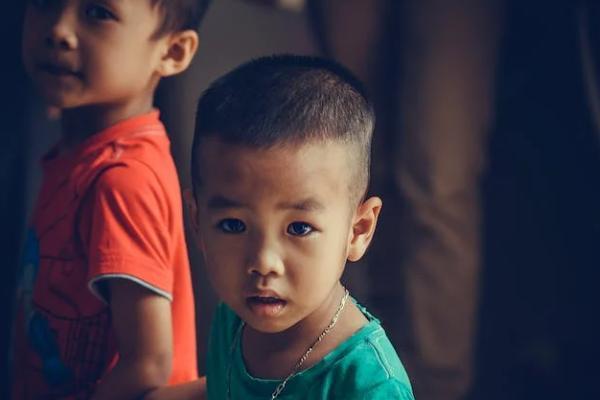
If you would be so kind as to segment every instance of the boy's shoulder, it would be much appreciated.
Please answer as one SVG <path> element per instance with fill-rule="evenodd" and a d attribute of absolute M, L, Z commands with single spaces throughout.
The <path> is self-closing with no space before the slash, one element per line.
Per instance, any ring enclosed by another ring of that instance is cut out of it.
<path fill-rule="evenodd" d="M 368 396 L 370 400 L 379 399 L 413 399 L 411 385 L 405 369 L 399 357 L 379 321 L 363 307 L 357 304 L 358 308 L 364 313 L 369 322 L 325 357 L 323 361 L 329 363 L 326 380 L 331 380 L 334 391 L 333 395 L 337 398 L 358 399 Z"/>
<path fill-rule="evenodd" d="M 158 117 L 158 110 L 147 114 L 134 117 L 118 123 L 99 133 L 87 141 L 78 149 L 79 160 L 75 165 L 76 170 L 72 175 L 76 182 L 78 192 L 85 192 L 86 187 L 93 182 L 98 186 L 106 188 L 122 188 L 128 190 L 144 184 L 160 183 L 164 187 L 164 181 L 177 181 L 176 169 L 170 153 L 170 143 L 164 127 Z"/>
<path fill-rule="evenodd" d="M 161 168 L 166 164 L 174 167 L 170 150 L 170 142 L 165 127 L 160 120 L 159 111 L 155 110 L 146 114 L 133 117 L 118 123 L 102 132 L 88 144 L 89 150 L 94 151 L 100 157 L 104 156 L 107 162 L 126 164 L 132 166 L 144 165 L 151 170 Z"/>
<path fill-rule="evenodd" d="M 233 341 L 234 337 L 242 322 L 235 312 L 224 303 L 220 302 L 217 306 L 211 324 L 211 341 L 219 341 L 218 345 L 228 349 Z M 212 345 L 217 345 L 217 343 L 212 343 Z"/>

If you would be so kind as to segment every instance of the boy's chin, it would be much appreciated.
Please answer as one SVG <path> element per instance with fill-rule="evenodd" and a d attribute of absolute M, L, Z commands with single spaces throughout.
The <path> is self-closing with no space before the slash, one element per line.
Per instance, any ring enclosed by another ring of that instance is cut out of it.
<path fill-rule="evenodd" d="M 55 94 L 47 94 L 43 92 L 41 94 L 41 98 L 45 107 L 46 116 L 51 119 L 55 119 L 61 116 L 61 110 L 76 108 L 77 105 L 67 99 L 66 99 Z"/>
<path fill-rule="evenodd" d="M 294 324 L 290 324 L 289 321 L 285 321 L 282 319 L 274 319 L 258 318 L 255 316 L 249 316 L 245 315 L 242 318 L 247 326 L 253 330 L 263 334 L 275 334 L 280 333 L 290 328 Z"/>
<path fill-rule="evenodd" d="M 81 98 L 70 90 L 66 90 L 59 87 L 54 87 L 51 85 L 44 85 L 40 84 L 36 86 L 36 91 L 45 105 L 50 108 L 57 109 L 62 109 L 75 108 L 81 106 Z"/>
<path fill-rule="evenodd" d="M 253 321 L 245 320 L 245 324 L 253 330 L 262 334 L 277 334 L 286 331 L 290 326 L 278 324 L 276 325 L 269 323 L 262 323 Z"/>

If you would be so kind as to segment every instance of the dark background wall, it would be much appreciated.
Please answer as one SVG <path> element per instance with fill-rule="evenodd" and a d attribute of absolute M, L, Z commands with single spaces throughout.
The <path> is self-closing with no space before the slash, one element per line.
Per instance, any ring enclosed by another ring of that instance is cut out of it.
<path fill-rule="evenodd" d="M 0 34 L 5 40 L 0 71 L 0 108 L 2 112 L 2 122 L 0 129 L 0 249 L 2 256 L 0 263 L 0 314 L 3 321 L 0 326 L 0 398 L 6 398 L 7 375 L 6 373 L 7 345 L 9 337 L 9 323 L 13 296 L 14 278 L 25 219 L 25 187 L 24 172 L 26 168 L 25 146 L 26 142 L 23 133 L 26 97 L 24 91 L 25 79 L 20 67 L 20 18 L 19 11 L 15 6 L 7 8 L 12 12 L 3 13 Z"/>
<path fill-rule="evenodd" d="M 491 136 L 490 163 L 485 182 L 485 252 L 479 347 L 479 399 L 598 398 L 599 389 L 594 382 L 598 373 L 595 360 L 598 353 L 597 305 L 600 299 L 597 286 L 600 262 L 600 143 L 598 133 L 594 128 L 583 80 L 579 50 L 576 2 L 509 2 L 497 86 L 497 119 Z M 592 24 L 598 24 L 598 14 L 590 14 Z M 597 51 L 599 42 L 595 36 L 593 46 Z"/>

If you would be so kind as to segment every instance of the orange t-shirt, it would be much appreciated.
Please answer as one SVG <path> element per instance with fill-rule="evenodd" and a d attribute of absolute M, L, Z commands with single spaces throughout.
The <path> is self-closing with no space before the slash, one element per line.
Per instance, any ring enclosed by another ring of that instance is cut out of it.
<path fill-rule="evenodd" d="M 104 279 L 120 278 L 129 279 L 171 300 L 173 339 L 173 356 L 171 384 L 194 380 L 197 376 L 194 306 L 190 272 L 185 240 L 179 182 L 170 152 L 170 144 L 157 110 L 121 122 L 91 137 L 75 149 L 64 155 L 49 154 L 44 161 L 44 178 L 27 241 L 24 264 L 18 294 L 14 361 L 15 369 L 13 399 L 51 399 L 60 398 L 85 399 L 93 392 L 96 384 L 116 362 L 118 354 L 112 331 L 109 308 L 98 289 L 97 283 Z"/>

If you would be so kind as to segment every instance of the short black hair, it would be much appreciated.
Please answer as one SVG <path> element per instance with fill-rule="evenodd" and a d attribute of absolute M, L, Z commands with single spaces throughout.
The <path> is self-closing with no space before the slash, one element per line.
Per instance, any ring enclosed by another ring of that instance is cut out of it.
<path fill-rule="evenodd" d="M 153 6 L 158 6 L 162 14 L 163 18 L 161 23 L 156 32 L 156 37 L 166 33 L 175 32 L 191 29 L 197 30 L 212 0 L 150 0 Z"/>
<path fill-rule="evenodd" d="M 279 144 L 299 144 L 316 140 L 333 140 L 351 145 L 350 154 L 356 167 L 350 190 L 359 201 L 366 194 L 369 178 L 371 141 L 375 120 L 373 107 L 361 83 L 345 68 L 333 61 L 315 57 L 291 55 L 274 55 L 256 59 L 242 65 L 215 81 L 202 95 L 197 106 L 196 121 L 192 151 L 192 166 L 191 171 L 194 188 L 201 183 L 198 175 L 201 140 L 208 137 L 215 137 L 227 143 L 258 148 L 266 148 Z"/>

